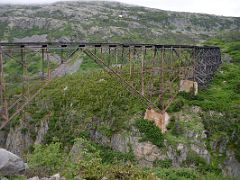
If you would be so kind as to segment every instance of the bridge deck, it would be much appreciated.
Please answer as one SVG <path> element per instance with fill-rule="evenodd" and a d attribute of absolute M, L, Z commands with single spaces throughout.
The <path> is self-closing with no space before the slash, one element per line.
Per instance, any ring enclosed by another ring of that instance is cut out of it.
<path fill-rule="evenodd" d="M 72 46 L 85 47 L 87 46 L 98 47 L 106 46 L 111 47 L 132 47 L 139 48 L 143 47 L 148 48 L 154 48 L 152 47 L 159 48 L 177 48 L 200 49 L 219 49 L 219 47 L 215 46 L 206 46 L 186 45 L 171 45 L 155 44 L 135 43 L 112 43 L 90 42 L 2 42 L 1 44 L 0 42 L 0 46 L 12 46 L 23 47 L 30 46 L 45 47 L 49 46 L 64 47 Z"/>

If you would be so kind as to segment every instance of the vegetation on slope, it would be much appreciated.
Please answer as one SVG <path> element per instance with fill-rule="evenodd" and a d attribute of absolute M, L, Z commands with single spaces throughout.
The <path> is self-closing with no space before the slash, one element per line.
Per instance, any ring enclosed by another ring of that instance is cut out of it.
<path fill-rule="evenodd" d="M 65 145 L 72 144 L 74 139 L 79 136 L 89 123 L 107 136 L 111 136 L 112 133 L 124 128 L 128 128 L 127 122 L 137 113 L 142 111 L 145 107 L 143 102 L 138 98 L 126 90 L 116 79 L 101 71 L 93 72 L 80 73 L 71 76 L 67 76 L 57 79 L 49 85 L 47 89 L 42 94 L 39 99 L 36 100 L 34 104 L 30 107 L 29 112 L 33 114 L 33 119 L 37 122 L 43 118 L 46 113 L 52 112 L 49 124 L 49 132 L 46 137 L 46 142 L 52 142 L 54 137 L 58 137 L 60 141 Z M 41 105 L 37 102 L 43 103 Z"/>
<path fill-rule="evenodd" d="M 31 168 L 28 173 L 30 177 L 32 173 L 36 174 L 36 171 L 39 175 L 46 176 L 46 173 L 50 175 L 54 173 L 59 172 L 63 175 L 68 179 L 73 179 L 78 176 L 85 179 L 101 179 L 105 177 L 109 179 L 147 179 L 152 180 L 157 179 L 157 176 L 152 173 L 151 171 L 142 169 L 129 162 L 124 163 L 120 161 L 115 161 L 110 164 L 104 162 L 101 155 L 101 151 L 98 149 L 87 140 L 79 137 L 76 141 L 78 146 L 80 147 L 78 154 L 66 153 L 62 150 L 61 146 L 64 147 L 59 143 L 55 142 L 48 145 L 36 145 L 33 154 L 28 156 L 28 161 Z"/>
<path fill-rule="evenodd" d="M 207 44 L 216 45 L 220 46 L 222 50 L 223 58 L 225 53 L 230 54 L 232 58 L 231 62 L 224 62 L 215 76 L 213 80 L 206 89 L 201 90 L 196 97 L 190 95 L 183 94 L 183 96 L 179 98 L 185 103 L 191 105 L 195 105 L 199 106 L 206 112 L 210 110 L 220 112 L 214 114 L 204 113 L 202 118 L 205 129 L 209 132 L 209 141 L 218 140 L 226 140 L 229 148 L 235 151 L 236 158 L 240 161 L 240 98 L 240 42 L 240 32 L 233 32 L 220 37 L 217 37 L 208 41 Z M 184 101 L 182 97 L 185 97 Z"/>

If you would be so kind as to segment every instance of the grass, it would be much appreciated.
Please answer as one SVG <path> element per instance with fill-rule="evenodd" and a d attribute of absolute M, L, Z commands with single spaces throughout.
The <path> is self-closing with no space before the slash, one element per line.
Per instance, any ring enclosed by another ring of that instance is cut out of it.
<path fill-rule="evenodd" d="M 240 64 L 223 64 L 215 76 L 213 81 L 211 83 L 208 88 L 199 92 L 199 94 L 196 99 L 191 100 L 191 104 L 196 105 L 201 107 L 205 110 L 209 110 L 226 111 L 230 110 L 231 111 L 238 108 L 239 107 L 237 107 L 240 102 L 240 93 L 239 95 L 238 90 L 240 75 Z"/>
<path fill-rule="evenodd" d="M 164 139 L 160 129 L 153 123 L 155 122 L 151 122 L 143 119 L 140 119 L 136 121 L 136 126 L 142 134 L 142 141 L 149 141 L 156 145 L 156 146 L 161 147 L 163 146 L 163 141 Z"/>
<path fill-rule="evenodd" d="M 104 72 L 100 71 L 93 72 L 95 73 L 90 72 L 82 73 L 81 72 L 56 79 L 55 81 L 51 82 L 47 89 L 37 98 L 28 111 L 34 114 L 36 123 L 44 117 L 44 112 L 52 112 L 53 114 L 49 123 L 49 131 L 46 137 L 46 142 L 51 142 L 54 137 L 58 137 L 63 144 L 73 144 L 73 139 L 79 135 L 81 129 L 84 129 L 87 124 L 92 122 L 92 118 L 96 117 L 100 124 L 96 125 L 99 131 L 105 133 L 109 136 L 114 132 L 118 131 L 123 128 L 126 128 L 126 124 L 136 112 L 142 111 L 145 107 L 141 100 L 130 93 L 115 79 Z M 67 87 L 66 91 L 63 90 Z"/>
<path fill-rule="evenodd" d="M 235 151 L 236 158 L 240 161 L 240 154 L 239 150 L 240 146 L 240 125 L 239 127 L 240 119 L 240 78 L 240 43 L 239 32 L 232 32 L 222 37 L 218 37 L 209 41 L 208 44 L 212 44 L 220 46 L 222 49 L 222 53 L 227 53 L 231 55 L 232 59 L 231 63 L 224 62 L 216 74 L 213 80 L 206 89 L 200 91 L 197 97 L 185 96 L 185 103 L 192 105 L 196 105 L 201 107 L 205 112 L 210 110 L 218 112 L 210 116 L 209 113 L 204 113 L 202 118 L 204 127 L 209 133 L 209 141 L 215 141 L 223 136 L 229 141 L 227 147 Z"/>

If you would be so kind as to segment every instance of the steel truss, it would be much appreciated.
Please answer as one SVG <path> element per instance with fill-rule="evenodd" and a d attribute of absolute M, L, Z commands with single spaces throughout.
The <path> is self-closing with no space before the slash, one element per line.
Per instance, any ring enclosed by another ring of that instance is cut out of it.
<path fill-rule="evenodd" d="M 74 56 L 80 51 L 84 53 L 93 60 L 112 76 L 113 76 L 131 92 L 141 98 L 148 106 L 151 105 L 165 112 L 178 93 L 180 80 L 187 80 L 197 81 L 200 86 L 205 86 L 212 78 L 215 72 L 221 63 L 221 59 L 220 48 L 213 46 L 198 46 L 176 45 L 139 44 L 102 43 L 61 43 L 55 42 L 53 43 L 0 43 L 0 102 L 1 114 L 0 129 L 4 128 L 10 120 L 14 119 L 20 113 L 24 114 L 24 110 L 28 105 L 47 85 L 54 77 L 54 69 L 66 62 Z M 10 67 L 6 68 L 8 61 L 15 68 L 20 70 L 21 74 L 14 74 L 14 72 L 6 72 L 5 69 L 9 71 Z M 34 72 L 30 70 L 34 63 L 38 65 L 38 70 Z M 11 90 L 17 93 L 11 95 Z"/>

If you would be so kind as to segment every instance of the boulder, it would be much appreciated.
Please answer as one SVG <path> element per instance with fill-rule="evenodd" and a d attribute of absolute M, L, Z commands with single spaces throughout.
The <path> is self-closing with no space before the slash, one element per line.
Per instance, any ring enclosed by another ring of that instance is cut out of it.
<path fill-rule="evenodd" d="M 11 176 L 18 175 L 24 172 L 26 168 L 26 166 L 24 162 L 21 158 L 14 154 L 4 149 L 0 148 L 0 175 L 5 176 Z"/>

